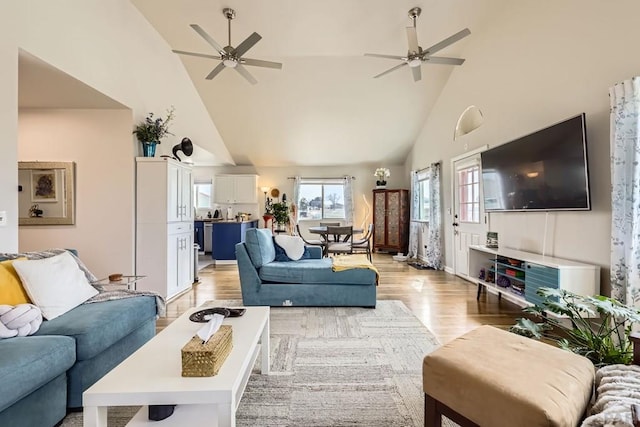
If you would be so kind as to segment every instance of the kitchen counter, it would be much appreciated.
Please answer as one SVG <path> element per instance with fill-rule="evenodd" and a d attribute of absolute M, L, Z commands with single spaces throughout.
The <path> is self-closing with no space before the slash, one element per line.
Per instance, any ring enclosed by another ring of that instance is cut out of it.
<path fill-rule="evenodd" d="M 194 221 L 208 222 L 212 222 L 235 223 L 243 223 L 255 221 L 255 220 L 250 219 L 243 221 L 236 221 L 235 219 L 231 220 L 227 220 L 222 218 L 204 218 L 200 219 L 195 219 Z"/>

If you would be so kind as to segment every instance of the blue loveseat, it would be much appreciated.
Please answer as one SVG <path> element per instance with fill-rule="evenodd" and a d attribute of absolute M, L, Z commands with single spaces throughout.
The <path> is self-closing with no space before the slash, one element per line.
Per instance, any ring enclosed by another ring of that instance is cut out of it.
<path fill-rule="evenodd" d="M 129 298 L 82 304 L 64 314 L 49 321 L 44 321 L 37 332 L 31 336 L 0 339 L 0 426 L 22 427 L 43 426 L 54 426 L 63 419 L 69 410 L 82 408 L 82 394 L 85 390 L 155 335 L 157 311 L 156 300 L 153 296 L 136 296 Z"/>
<path fill-rule="evenodd" d="M 358 306 L 376 308 L 376 272 L 368 269 L 354 269 L 336 272 L 332 270 L 332 258 L 322 258 L 322 251 L 320 247 L 308 247 L 310 258 L 287 262 L 277 261 L 273 237 L 270 229 L 248 229 L 245 236 L 245 241 L 236 245 L 236 254 L 240 278 L 243 304 L 249 306 L 263 305 L 272 306 L 290 305 L 295 306 Z"/>

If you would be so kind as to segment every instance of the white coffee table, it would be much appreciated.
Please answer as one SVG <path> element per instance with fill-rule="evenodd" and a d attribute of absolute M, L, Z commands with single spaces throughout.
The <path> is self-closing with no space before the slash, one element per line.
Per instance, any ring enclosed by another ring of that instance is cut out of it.
<path fill-rule="evenodd" d="M 225 319 L 224 323 L 232 326 L 233 348 L 216 377 L 181 377 L 181 349 L 203 324 L 191 322 L 188 315 L 210 305 L 190 309 L 83 393 L 84 417 L 84 426 L 107 427 L 107 406 L 122 406 L 177 404 L 174 414 L 165 420 L 157 422 L 147 420 L 148 408 L 144 406 L 128 425 L 133 426 L 144 425 L 169 426 L 203 425 L 225 427 L 235 427 L 235 414 L 260 349 L 262 346 L 261 374 L 268 374 L 270 365 L 269 346 L 269 307 L 247 307 L 243 317 Z"/>

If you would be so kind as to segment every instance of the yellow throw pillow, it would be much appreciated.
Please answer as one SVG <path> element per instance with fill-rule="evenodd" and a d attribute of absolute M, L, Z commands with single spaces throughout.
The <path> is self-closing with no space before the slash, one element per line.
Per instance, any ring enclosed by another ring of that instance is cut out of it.
<path fill-rule="evenodd" d="M 19 304 L 32 303 L 22 284 L 21 280 L 13 266 L 13 260 L 0 261 L 0 304 L 9 305 L 17 305 Z M 27 258 L 19 258 L 23 260 Z"/>

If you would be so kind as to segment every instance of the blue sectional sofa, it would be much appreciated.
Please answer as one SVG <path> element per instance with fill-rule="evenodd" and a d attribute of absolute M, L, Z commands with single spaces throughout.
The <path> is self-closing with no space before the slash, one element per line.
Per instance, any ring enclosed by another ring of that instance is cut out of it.
<path fill-rule="evenodd" d="M 136 296 L 131 298 L 83 304 L 50 321 L 44 321 L 34 336 L 0 339 L 0 426 L 22 427 L 43 426 L 54 426 L 64 418 L 68 410 L 82 408 L 82 394 L 85 390 L 155 335 L 157 311 L 155 298 L 151 296 Z"/>
<path fill-rule="evenodd" d="M 236 244 L 236 254 L 241 285 L 243 304 L 249 306 L 263 305 L 272 306 L 290 305 L 295 306 L 358 306 L 376 308 L 376 289 L 377 279 L 375 271 L 367 269 L 354 269 L 336 272 L 332 270 L 332 258 L 322 258 L 322 251 L 320 247 L 308 247 L 311 258 L 285 262 L 275 261 L 276 256 L 272 233 L 269 229 L 249 229 L 246 233 L 244 242 Z"/>

